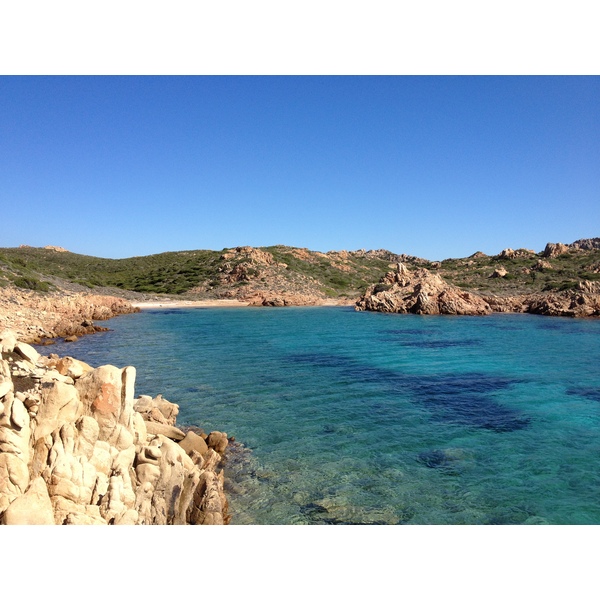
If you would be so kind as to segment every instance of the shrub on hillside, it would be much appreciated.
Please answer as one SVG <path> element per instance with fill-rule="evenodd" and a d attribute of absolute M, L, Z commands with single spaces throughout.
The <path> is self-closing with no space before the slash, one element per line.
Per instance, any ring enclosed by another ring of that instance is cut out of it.
<path fill-rule="evenodd" d="M 50 287 L 48 283 L 44 282 L 32 277 L 18 277 L 13 280 L 13 284 L 19 288 L 45 292 L 49 291 Z"/>

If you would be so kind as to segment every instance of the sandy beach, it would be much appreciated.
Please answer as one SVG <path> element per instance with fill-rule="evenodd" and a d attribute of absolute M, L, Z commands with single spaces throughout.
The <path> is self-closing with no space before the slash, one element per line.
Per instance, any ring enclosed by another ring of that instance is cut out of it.
<path fill-rule="evenodd" d="M 244 302 L 234 299 L 218 299 L 214 300 L 199 300 L 195 301 L 189 300 L 172 300 L 174 301 L 166 300 L 151 302 L 131 302 L 132 305 L 142 310 L 146 309 L 167 308 L 184 308 L 207 307 L 244 307 L 249 306 L 249 302 Z"/>
<path fill-rule="evenodd" d="M 131 305 L 142 310 L 146 309 L 169 308 L 184 308 L 231 307 L 236 308 L 240 307 L 257 306 L 250 302 L 233 299 L 215 299 L 213 300 L 167 300 L 148 302 L 132 302 Z M 354 305 L 354 300 L 341 301 L 337 300 L 325 300 L 314 306 L 329 306 Z"/>

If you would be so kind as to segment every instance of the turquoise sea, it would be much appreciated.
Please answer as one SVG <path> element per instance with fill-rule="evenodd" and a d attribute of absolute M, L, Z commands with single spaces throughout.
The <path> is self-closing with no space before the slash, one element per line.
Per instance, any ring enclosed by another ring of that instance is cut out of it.
<path fill-rule="evenodd" d="M 137 369 L 136 393 L 162 396 L 180 405 L 179 425 L 199 425 L 207 431 L 221 430 L 236 438 L 226 463 L 227 491 L 235 524 L 600 524 L 600 321 L 499 314 L 483 317 L 416 316 L 357 312 L 351 307 L 229 308 L 150 310 L 108 321 L 111 331 L 40 349 L 74 356 L 93 364 L 135 365 Z"/>

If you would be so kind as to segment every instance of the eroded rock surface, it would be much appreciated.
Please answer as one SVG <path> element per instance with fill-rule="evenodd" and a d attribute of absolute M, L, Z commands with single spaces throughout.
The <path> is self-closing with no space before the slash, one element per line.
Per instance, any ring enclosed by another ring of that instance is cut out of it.
<path fill-rule="evenodd" d="M 213 431 L 205 438 L 191 432 L 186 434 L 176 427 L 177 405 L 159 396 L 134 398 L 135 368 L 119 368 L 107 365 L 96 368 L 70 357 L 40 356 L 34 348 L 18 340 L 12 331 L 1 331 L 0 336 L 2 355 L 0 362 L 0 523 L 9 524 L 224 524 L 229 522 L 228 505 L 223 490 L 223 474 L 218 468 L 228 442 L 227 434 Z"/>
<path fill-rule="evenodd" d="M 91 294 L 59 292 L 42 294 L 13 287 L 0 288 L 0 329 L 12 330 L 23 342 L 38 343 L 45 338 L 80 336 L 106 330 L 106 328 L 95 324 L 95 320 L 106 320 L 115 316 L 140 311 L 123 298 Z"/>
<path fill-rule="evenodd" d="M 396 271 L 389 272 L 375 285 L 370 286 L 363 297 L 356 304 L 356 310 L 365 310 L 386 312 L 423 314 L 484 315 L 493 312 L 517 312 L 569 317 L 600 317 L 600 282 L 590 281 L 580 281 L 575 289 L 508 296 L 490 295 L 480 295 L 466 291 L 446 282 L 438 274 L 433 274 L 422 267 L 410 272 L 403 263 L 398 263 Z M 505 277 L 508 273 L 503 269 L 497 269 L 493 277 Z"/>
<path fill-rule="evenodd" d="M 363 297 L 356 304 L 356 310 L 366 310 L 397 313 L 473 315 L 483 315 L 492 312 L 491 307 L 483 298 L 477 295 L 463 290 L 444 281 L 439 275 L 431 273 L 426 269 L 420 268 L 410 272 L 403 263 L 398 263 L 397 270 L 388 273 L 381 279 L 379 284 L 370 286 Z"/>

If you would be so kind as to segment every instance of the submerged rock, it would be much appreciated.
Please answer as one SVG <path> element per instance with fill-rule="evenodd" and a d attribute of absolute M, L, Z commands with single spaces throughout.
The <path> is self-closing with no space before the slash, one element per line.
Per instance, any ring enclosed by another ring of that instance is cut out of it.
<path fill-rule="evenodd" d="M 429 468 L 452 471 L 465 466 L 474 460 L 471 453 L 459 448 L 449 448 L 447 449 L 435 449 L 422 452 L 417 456 L 417 461 Z"/>

